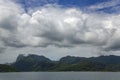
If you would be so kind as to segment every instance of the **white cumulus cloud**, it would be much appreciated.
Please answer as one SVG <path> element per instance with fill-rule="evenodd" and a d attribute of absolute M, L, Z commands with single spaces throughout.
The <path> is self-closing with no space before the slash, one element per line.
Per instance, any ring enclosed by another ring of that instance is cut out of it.
<path fill-rule="evenodd" d="M 46 47 L 50 45 L 53 45 L 59 47 L 73 47 L 86 45 L 98 47 L 102 49 L 103 50 L 119 50 L 120 48 L 120 22 L 120 16 L 118 13 L 117 15 L 113 14 L 109 14 L 87 13 L 82 12 L 80 9 L 74 8 L 62 8 L 58 6 L 52 6 L 52 5 L 41 7 L 35 10 L 30 10 L 33 11 L 29 14 L 24 12 L 24 11 L 19 5 L 8 0 L 1 0 L 0 3 L 0 43 L 3 45 L 0 45 L 2 47 L 14 47 L 18 48 L 25 47 Z"/>

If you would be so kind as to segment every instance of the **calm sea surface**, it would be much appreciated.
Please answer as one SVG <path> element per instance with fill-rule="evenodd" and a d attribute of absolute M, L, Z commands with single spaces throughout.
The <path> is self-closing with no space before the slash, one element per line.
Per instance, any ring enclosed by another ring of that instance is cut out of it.
<path fill-rule="evenodd" d="M 19 73 L 0 73 L 0 80 L 120 80 L 120 72 L 21 72 Z"/>

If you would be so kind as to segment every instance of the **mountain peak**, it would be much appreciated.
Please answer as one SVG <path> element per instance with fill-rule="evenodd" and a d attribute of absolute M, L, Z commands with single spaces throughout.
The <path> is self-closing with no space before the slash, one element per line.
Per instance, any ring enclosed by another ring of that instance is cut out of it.
<path fill-rule="evenodd" d="M 17 57 L 16 62 L 17 62 L 25 58 L 25 55 L 24 54 L 21 54 Z"/>
<path fill-rule="evenodd" d="M 17 57 L 16 62 L 23 60 L 29 60 L 41 62 L 41 61 L 45 61 L 50 62 L 51 60 L 41 55 L 40 57 L 40 55 L 30 54 L 26 56 L 23 54 L 21 54 Z"/>

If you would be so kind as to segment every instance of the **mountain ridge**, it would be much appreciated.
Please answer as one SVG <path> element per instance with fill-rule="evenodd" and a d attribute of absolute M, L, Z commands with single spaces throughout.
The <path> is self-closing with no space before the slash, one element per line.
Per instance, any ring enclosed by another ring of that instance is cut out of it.
<path fill-rule="evenodd" d="M 16 62 L 14 62 L 11 66 L 15 68 L 18 71 L 120 71 L 120 56 L 111 55 L 107 56 L 92 57 L 88 58 L 84 57 L 66 56 L 61 58 L 61 59 L 57 61 L 53 61 L 48 58 L 44 56 L 40 55 L 29 54 L 28 56 L 23 56 L 23 54 L 21 58 L 22 59 L 18 58 L 22 55 L 19 56 L 18 57 L 16 60 Z"/>
<path fill-rule="evenodd" d="M 20 72 L 37 71 L 120 71 L 120 56 L 110 55 L 106 56 L 90 57 L 89 58 L 83 57 L 70 56 L 70 55 L 63 57 L 59 60 L 54 61 L 42 55 L 29 54 L 29 55 L 20 54 L 17 58 L 15 62 L 14 63 L 6 64 L 1 64 L 0 67 L 0 72 Z"/>

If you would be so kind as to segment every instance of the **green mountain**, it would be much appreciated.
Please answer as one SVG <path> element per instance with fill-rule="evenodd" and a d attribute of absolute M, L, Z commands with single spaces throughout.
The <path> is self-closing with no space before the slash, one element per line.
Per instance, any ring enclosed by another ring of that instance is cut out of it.
<path fill-rule="evenodd" d="M 27 56 L 21 55 L 20 54 L 16 60 L 16 62 L 14 62 L 11 66 L 16 68 L 17 71 L 120 71 L 120 56 L 116 56 L 112 55 L 108 56 L 90 57 L 92 58 L 79 57 L 69 56 L 63 57 L 58 61 L 53 61 L 43 56 L 35 55 L 31 54 Z"/>
<path fill-rule="evenodd" d="M 13 68 L 14 67 L 19 71 L 34 71 L 41 70 L 42 71 L 47 70 L 53 66 L 54 65 L 52 61 L 49 59 L 43 56 L 40 56 L 31 54 L 27 56 L 21 55 L 19 55 L 15 63 L 12 64 Z"/>
<path fill-rule="evenodd" d="M 74 64 L 78 63 L 86 58 L 80 57 L 68 56 L 65 57 L 61 58 L 59 62 L 61 63 Z"/>

